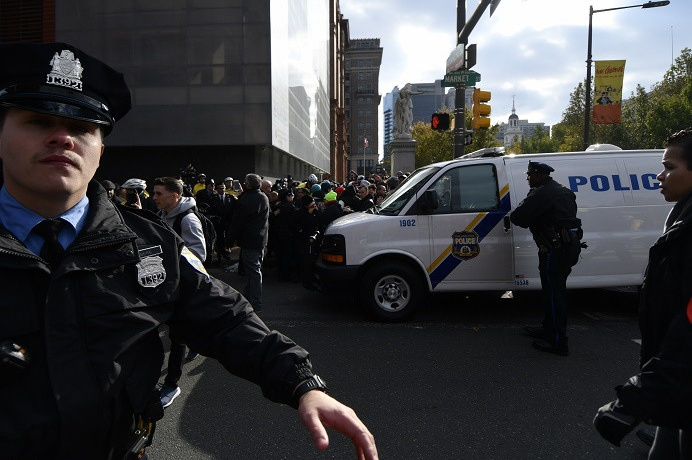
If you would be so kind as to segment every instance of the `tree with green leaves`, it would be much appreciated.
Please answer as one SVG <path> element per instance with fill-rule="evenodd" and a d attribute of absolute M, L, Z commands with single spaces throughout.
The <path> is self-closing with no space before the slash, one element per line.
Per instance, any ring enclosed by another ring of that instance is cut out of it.
<path fill-rule="evenodd" d="M 418 168 L 435 162 L 446 161 L 453 159 L 453 151 L 454 135 L 452 131 L 434 131 L 428 123 L 418 122 L 412 126 L 411 134 L 413 139 L 417 141 L 415 159 L 415 167 Z"/>
<path fill-rule="evenodd" d="M 454 134 L 453 130 L 445 131 L 434 131 L 428 123 L 418 122 L 413 125 L 411 132 L 413 139 L 417 141 L 415 166 L 418 168 L 436 162 L 452 160 L 455 154 L 454 149 Z M 473 142 L 469 145 L 465 146 L 465 152 L 469 153 L 483 148 L 501 146 L 501 144 L 495 137 L 499 131 L 499 125 L 495 125 L 487 129 L 476 129 L 475 131 L 471 129 L 471 122 L 472 118 L 471 111 L 467 110 L 466 122 L 467 132 L 473 131 Z M 446 107 L 442 107 L 438 112 L 443 113 L 450 113 L 452 120 L 455 118 Z"/>
<path fill-rule="evenodd" d="M 589 144 L 598 143 L 608 143 L 617 145 L 624 149 L 661 148 L 664 140 L 672 133 L 692 125 L 692 51 L 688 48 L 684 48 L 669 70 L 665 72 L 662 81 L 654 85 L 648 93 L 642 85 L 637 85 L 631 96 L 622 102 L 622 121 L 618 124 L 591 125 Z M 585 84 L 580 82 L 570 96 L 570 101 L 561 121 L 553 127 L 552 138 L 556 146 L 556 151 L 574 151 L 583 149 L 583 141 Z"/>
<path fill-rule="evenodd" d="M 582 150 L 583 144 L 583 131 L 585 98 L 585 84 L 581 81 L 570 95 L 569 105 L 563 113 L 561 122 L 552 126 L 553 133 L 552 137 L 557 151 L 571 151 Z"/>
<path fill-rule="evenodd" d="M 555 151 L 555 142 L 550 138 L 550 134 L 548 130 L 540 126 L 538 126 L 531 137 L 523 138 L 519 144 L 519 151 L 513 153 L 538 153 L 551 152 Z"/>

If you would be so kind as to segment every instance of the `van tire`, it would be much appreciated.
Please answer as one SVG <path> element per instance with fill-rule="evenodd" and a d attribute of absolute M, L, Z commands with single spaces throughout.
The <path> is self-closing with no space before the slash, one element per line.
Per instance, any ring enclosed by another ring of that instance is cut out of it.
<path fill-rule="evenodd" d="M 415 270 L 405 263 L 383 262 L 374 265 L 367 269 L 360 284 L 359 292 L 361 300 L 367 310 L 381 320 L 392 322 L 402 321 L 412 317 L 425 295 L 423 284 Z"/>

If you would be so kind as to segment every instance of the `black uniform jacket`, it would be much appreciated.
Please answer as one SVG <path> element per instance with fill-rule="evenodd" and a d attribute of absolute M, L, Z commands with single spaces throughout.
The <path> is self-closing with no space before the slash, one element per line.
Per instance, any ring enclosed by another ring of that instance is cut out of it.
<path fill-rule="evenodd" d="M 618 388 L 618 397 L 626 411 L 654 425 L 692 429 L 692 326 L 688 311 L 692 294 L 692 194 L 675 205 L 667 219 L 664 233 L 650 249 L 648 265 L 640 299 L 640 327 L 642 335 L 641 362 L 642 366 L 640 374 L 631 378 L 624 386 Z"/>
<path fill-rule="evenodd" d="M 0 341 L 10 341 L 25 347 L 31 360 L 25 371 L 11 377 L 4 367 L 0 385 L 0 459 L 120 459 L 130 446 L 135 414 L 142 412 L 157 384 L 164 355 L 158 331 L 160 324 L 169 323 L 172 336 L 198 353 L 218 359 L 231 373 L 259 384 L 267 399 L 295 405 L 290 396 L 297 383 L 312 375 L 307 352 L 279 333 L 268 330 L 243 297 L 226 284 L 208 276 L 199 262 L 192 263 L 180 237 L 149 213 L 114 207 L 99 184 L 92 180 L 87 193 L 90 203 L 87 225 L 66 252 L 66 256 L 53 273 L 41 258 L 28 250 L 4 228 L 0 228 L 0 277 L 4 286 L 0 298 Z"/>
<path fill-rule="evenodd" d="M 581 227 L 581 220 L 576 218 L 577 210 L 576 198 L 574 193 L 551 178 L 548 178 L 543 184 L 530 190 L 526 197 L 510 215 L 511 222 L 523 228 L 529 228 L 538 244 L 542 243 L 541 239 L 546 227 L 555 228 L 572 229 Z"/>

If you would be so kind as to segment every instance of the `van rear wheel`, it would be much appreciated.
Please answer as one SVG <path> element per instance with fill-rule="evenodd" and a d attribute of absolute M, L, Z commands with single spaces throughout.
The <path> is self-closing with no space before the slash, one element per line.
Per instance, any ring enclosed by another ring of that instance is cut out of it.
<path fill-rule="evenodd" d="M 360 286 L 360 296 L 369 312 L 381 319 L 388 321 L 402 321 L 412 316 L 424 296 L 423 284 L 415 271 L 409 266 L 403 263 L 386 262 L 374 265 L 367 270 Z"/>

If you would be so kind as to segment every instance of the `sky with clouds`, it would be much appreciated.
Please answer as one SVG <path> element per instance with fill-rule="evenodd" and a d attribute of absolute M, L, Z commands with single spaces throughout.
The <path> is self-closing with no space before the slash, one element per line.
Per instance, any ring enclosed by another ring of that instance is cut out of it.
<path fill-rule="evenodd" d="M 559 122 L 568 104 L 570 93 L 585 79 L 589 14 L 589 7 L 599 10 L 646 3 L 641 0 L 502 0 L 490 18 L 488 8 L 471 33 L 468 42 L 477 44 L 477 65 L 472 69 L 481 74 L 481 82 L 476 86 L 492 92 L 492 123 L 505 122 L 511 113 L 513 96 L 517 115 L 532 122 L 543 122 L 549 125 Z M 349 22 L 350 38 L 380 38 L 383 54 L 379 83 L 380 93 L 383 97 L 396 86 L 401 87 L 408 82 L 415 83 L 431 82 L 444 77 L 447 59 L 456 45 L 457 0 L 340 0 L 341 12 Z M 662 78 L 682 49 L 686 47 L 692 48 L 692 0 L 671 0 L 668 6 L 648 9 L 634 8 L 593 13 L 592 60 L 626 59 L 623 98 L 628 98 L 638 83 L 648 89 Z M 479 0 L 467 0 L 467 21 L 479 4 Z"/>

